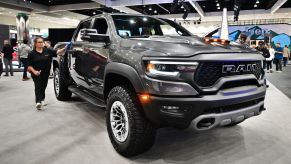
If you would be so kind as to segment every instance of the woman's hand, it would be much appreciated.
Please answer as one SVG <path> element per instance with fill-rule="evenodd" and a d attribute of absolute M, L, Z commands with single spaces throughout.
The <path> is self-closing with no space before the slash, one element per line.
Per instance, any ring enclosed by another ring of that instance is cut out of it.
<path fill-rule="evenodd" d="M 33 73 L 35 76 L 40 76 L 41 71 L 38 71 L 34 70 Z"/>

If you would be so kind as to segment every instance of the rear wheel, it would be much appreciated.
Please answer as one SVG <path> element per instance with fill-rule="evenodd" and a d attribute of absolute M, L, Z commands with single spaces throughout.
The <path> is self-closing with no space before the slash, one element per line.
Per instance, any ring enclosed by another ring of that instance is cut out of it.
<path fill-rule="evenodd" d="M 141 106 L 138 102 L 137 96 L 133 89 L 127 86 L 115 86 L 110 92 L 107 101 L 106 120 L 107 124 L 107 128 L 108 134 L 112 144 L 116 151 L 122 155 L 127 157 L 137 155 L 146 151 L 154 144 L 156 130 L 152 124 L 145 117 L 141 111 L 142 110 Z"/>
<path fill-rule="evenodd" d="M 62 72 L 58 69 L 60 68 L 56 68 L 54 72 L 54 87 L 55 95 L 58 100 L 63 101 L 70 99 L 72 94 L 68 89 L 68 86 L 66 82 Z"/>

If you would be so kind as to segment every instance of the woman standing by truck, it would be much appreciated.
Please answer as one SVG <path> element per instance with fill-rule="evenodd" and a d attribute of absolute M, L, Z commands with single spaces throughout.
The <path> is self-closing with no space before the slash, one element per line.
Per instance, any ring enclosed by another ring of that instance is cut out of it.
<path fill-rule="evenodd" d="M 38 37 L 34 39 L 34 47 L 30 54 L 28 56 L 28 70 L 32 75 L 35 87 L 36 107 L 39 111 L 40 110 L 42 105 L 44 106 L 46 105 L 44 101 L 45 99 L 45 92 L 47 85 L 51 66 L 52 58 L 57 56 L 58 55 L 63 55 L 65 51 L 66 47 L 63 48 L 58 50 L 48 49 L 44 47 L 44 40 L 42 37 Z"/>

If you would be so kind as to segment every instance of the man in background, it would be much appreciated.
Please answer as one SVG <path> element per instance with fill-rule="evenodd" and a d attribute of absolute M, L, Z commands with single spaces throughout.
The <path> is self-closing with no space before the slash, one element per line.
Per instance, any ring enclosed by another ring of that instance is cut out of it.
<path fill-rule="evenodd" d="M 276 72 L 280 72 L 278 73 L 282 72 L 282 67 L 283 53 L 283 49 L 280 44 L 281 43 L 277 43 L 276 45 L 275 52 L 275 61 L 274 59 L 276 66 Z"/>
<path fill-rule="evenodd" d="M 3 76 L 9 76 L 8 74 L 9 70 L 8 72 L 8 67 L 9 65 L 10 75 L 13 76 L 13 68 L 12 63 L 13 55 L 12 55 L 14 51 L 12 46 L 10 45 L 8 40 L 4 40 L 4 44 L 3 48 L 1 52 L 2 56 L 4 56 L 5 72 L 7 73 Z"/>
<path fill-rule="evenodd" d="M 18 49 L 18 55 L 20 59 L 20 61 L 23 65 L 24 67 L 23 76 L 22 80 L 25 81 L 29 80 L 30 78 L 27 77 L 28 59 L 28 55 L 32 50 L 30 46 L 28 45 L 28 41 L 29 40 L 25 39 L 23 40 L 23 44 L 20 45 Z"/>
<path fill-rule="evenodd" d="M 260 41 L 259 44 L 258 48 L 257 46 L 256 49 L 257 51 L 261 52 L 262 55 L 265 59 L 263 61 L 263 69 L 266 69 L 266 59 L 269 58 L 270 56 L 269 50 L 265 47 L 265 45 L 263 41 Z"/>
<path fill-rule="evenodd" d="M 287 45 L 286 44 L 283 50 L 283 65 L 285 68 L 287 64 L 290 56 L 290 51 Z"/>
<path fill-rule="evenodd" d="M 1 53 L 0 54 L 0 79 L 3 71 L 3 62 L 2 64 L 3 57 Z"/>

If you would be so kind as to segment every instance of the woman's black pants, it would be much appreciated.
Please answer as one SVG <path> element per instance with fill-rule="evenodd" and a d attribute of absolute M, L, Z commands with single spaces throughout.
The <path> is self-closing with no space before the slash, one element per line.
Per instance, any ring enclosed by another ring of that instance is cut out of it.
<path fill-rule="evenodd" d="M 39 76 L 32 76 L 34 83 L 35 87 L 35 91 L 36 103 L 39 103 L 45 99 L 45 92 L 47 85 L 48 81 L 49 73 L 41 72 Z"/>

